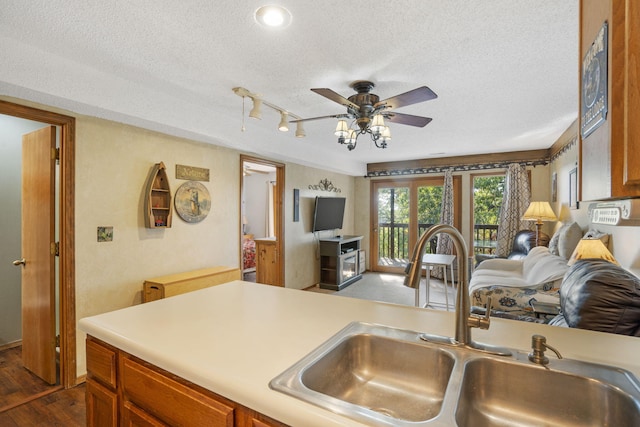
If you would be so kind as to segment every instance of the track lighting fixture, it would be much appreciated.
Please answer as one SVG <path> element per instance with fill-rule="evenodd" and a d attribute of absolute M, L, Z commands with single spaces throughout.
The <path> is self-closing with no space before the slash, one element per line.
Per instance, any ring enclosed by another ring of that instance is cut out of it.
<path fill-rule="evenodd" d="M 255 94 L 244 88 L 240 87 L 236 87 L 232 89 L 234 93 L 243 98 L 248 97 L 253 101 L 253 107 L 249 113 L 249 117 L 260 119 L 262 118 L 262 114 L 261 107 L 264 105 L 280 113 L 281 119 L 278 125 L 278 129 L 283 132 L 287 132 L 289 129 L 289 117 L 295 118 L 296 128 L 295 136 L 301 138 L 306 136 L 302 123 L 299 121 L 300 117 L 261 98 L 260 95 Z M 244 100 L 243 103 L 243 126 L 242 130 L 244 131 Z"/>

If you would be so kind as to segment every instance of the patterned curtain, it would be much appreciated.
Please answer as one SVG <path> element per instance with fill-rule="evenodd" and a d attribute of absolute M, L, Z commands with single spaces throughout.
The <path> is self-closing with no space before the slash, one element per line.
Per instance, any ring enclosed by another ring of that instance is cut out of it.
<path fill-rule="evenodd" d="M 440 223 L 443 224 L 453 225 L 454 214 L 453 193 L 453 167 L 445 171 L 444 179 L 443 192 L 441 210 Z M 439 254 L 452 254 L 454 245 L 449 235 L 440 233 L 437 240 L 436 253 Z M 442 269 L 437 268 L 432 271 L 432 276 L 443 280 Z"/>
<path fill-rule="evenodd" d="M 520 230 L 529 228 L 521 219 L 529 205 L 530 201 L 530 191 L 527 173 L 524 165 L 515 164 L 511 164 L 508 168 L 505 181 L 505 191 L 499 217 L 499 223 L 496 254 L 500 257 L 507 257 L 511 249 L 515 235 Z"/>

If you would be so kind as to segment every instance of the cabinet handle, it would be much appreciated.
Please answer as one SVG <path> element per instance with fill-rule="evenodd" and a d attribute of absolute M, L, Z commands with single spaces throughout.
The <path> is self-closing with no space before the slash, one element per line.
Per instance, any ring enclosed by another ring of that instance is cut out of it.
<path fill-rule="evenodd" d="M 21 260 L 17 260 L 13 261 L 13 265 L 15 266 L 19 266 L 21 265 L 26 266 L 26 260 L 23 258 L 19 259 Z"/>

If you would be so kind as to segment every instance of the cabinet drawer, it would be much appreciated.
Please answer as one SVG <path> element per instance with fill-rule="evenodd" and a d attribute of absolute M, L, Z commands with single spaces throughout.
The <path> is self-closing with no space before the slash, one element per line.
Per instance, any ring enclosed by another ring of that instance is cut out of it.
<path fill-rule="evenodd" d="M 168 427 L 168 425 L 159 421 L 147 413 L 130 402 L 125 402 L 122 413 L 123 426 L 127 427 L 131 426 L 140 427 Z"/>
<path fill-rule="evenodd" d="M 121 383 L 125 402 L 129 401 L 161 421 L 171 425 L 190 425 L 225 426 L 232 427 L 234 422 L 234 408 L 214 398 L 210 395 L 193 389 L 194 385 L 188 385 L 155 371 L 133 359 L 124 356 L 121 360 Z"/>
<path fill-rule="evenodd" d="M 89 337 L 86 342 L 87 362 L 87 371 L 89 377 L 115 389 L 116 385 L 116 368 L 117 354 L 115 350 L 108 347 Z"/>

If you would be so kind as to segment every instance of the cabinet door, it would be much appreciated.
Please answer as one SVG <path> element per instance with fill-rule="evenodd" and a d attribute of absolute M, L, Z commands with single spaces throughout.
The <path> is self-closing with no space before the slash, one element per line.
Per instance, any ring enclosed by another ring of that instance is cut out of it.
<path fill-rule="evenodd" d="M 106 427 L 117 426 L 118 414 L 117 409 L 118 403 L 116 394 L 92 379 L 88 378 L 86 382 L 86 403 L 87 427 Z"/>
<path fill-rule="evenodd" d="M 277 255 L 275 241 L 261 241 L 257 240 L 256 243 L 257 258 L 256 273 L 256 281 L 259 283 L 274 285 L 279 285 L 277 266 Z"/>

